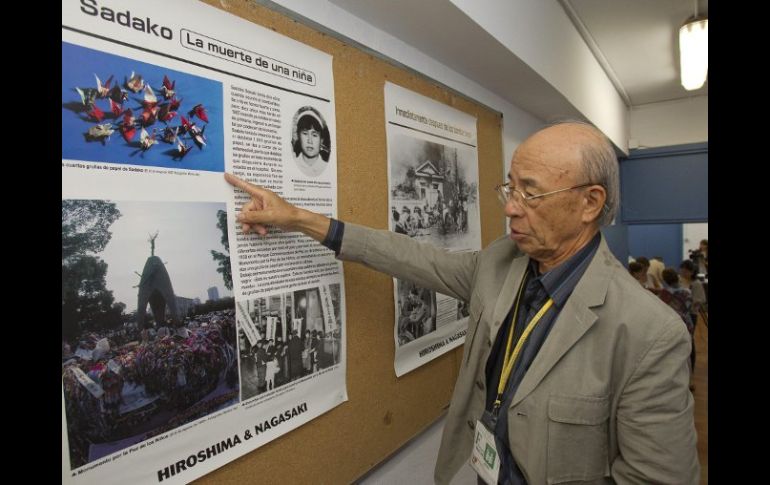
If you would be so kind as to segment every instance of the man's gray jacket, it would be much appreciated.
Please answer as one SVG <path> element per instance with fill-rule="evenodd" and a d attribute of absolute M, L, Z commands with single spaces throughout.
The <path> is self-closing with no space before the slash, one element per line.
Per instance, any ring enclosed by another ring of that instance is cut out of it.
<path fill-rule="evenodd" d="M 693 398 L 688 388 L 689 376 L 690 335 L 680 317 L 653 294 L 643 288 L 613 256 L 602 237 L 600 247 L 557 318 L 550 333 L 522 381 L 508 410 L 509 442 L 514 459 L 530 485 L 576 482 L 588 483 L 698 484 L 699 472 L 693 414 Z M 471 303 L 470 314 L 461 367 L 449 408 L 435 471 L 435 483 L 448 484 L 471 454 L 475 424 L 483 413 L 486 396 L 485 365 L 497 333 L 511 306 L 529 260 L 509 238 L 500 238 L 478 253 L 452 253 L 415 241 L 406 236 L 346 223 L 339 259 L 360 262 L 372 268 Z"/>

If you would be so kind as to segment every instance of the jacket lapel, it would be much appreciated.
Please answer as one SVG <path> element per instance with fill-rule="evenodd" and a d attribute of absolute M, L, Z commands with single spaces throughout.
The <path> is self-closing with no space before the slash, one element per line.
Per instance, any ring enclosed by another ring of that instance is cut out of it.
<path fill-rule="evenodd" d="M 597 321 L 597 316 L 590 308 L 602 305 L 605 299 L 612 270 L 616 264 L 603 236 L 596 254 L 565 304 L 548 336 L 521 382 L 511 403 L 511 407 L 516 405 L 535 389 L 551 369 L 561 358 L 593 325 Z"/>
<path fill-rule="evenodd" d="M 527 255 L 515 258 L 511 263 L 505 280 L 498 296 L 493 312 L 493 318 L 488 321 L 491 327 L 488 333 L 489 337 L 488 348 L 494 344 L 497 333 L 501 327 L 503 321 L 513 305 L 517 291 L 522 282 L 524 274 L 530 259 Z"/>

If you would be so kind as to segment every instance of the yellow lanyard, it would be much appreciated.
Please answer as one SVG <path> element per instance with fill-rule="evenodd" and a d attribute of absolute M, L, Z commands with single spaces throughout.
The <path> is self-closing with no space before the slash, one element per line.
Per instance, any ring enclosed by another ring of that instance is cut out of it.
<path fill-rule="evenodd" d="M 527 273 L 525 273 L 524 278 L 518 292 L 505 352 L 503 366 L 500 379 L 498 386 L 497 396 L 494 405 L 494 410 L 498 409 L 501 404 L 501 399 L 507 382 L 512 372 L 514 364 L 522 347 L 531 332 L 542 317 L 553 304 L 552 298 L 549 298 L 528 324 L 522 334 L 519 338 L 512 353 L 511 348 L 522 288 L 526 279 Z"/>

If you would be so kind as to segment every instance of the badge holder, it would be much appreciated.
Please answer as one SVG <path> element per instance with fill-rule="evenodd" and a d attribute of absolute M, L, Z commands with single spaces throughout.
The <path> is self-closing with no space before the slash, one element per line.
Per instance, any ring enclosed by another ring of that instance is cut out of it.
<path fill-rule="evenodd" d="M 494 418 L 491 413 L 485 411 L 483 419 L 476 422 L 474 442 L 470 463 L 471 466 L 485 483 L 489 485 L 497 485 L 498 479 L 500 468 L 500 457 L 495 442 L 495 435 L 489 430 L 494 428 Z"/>

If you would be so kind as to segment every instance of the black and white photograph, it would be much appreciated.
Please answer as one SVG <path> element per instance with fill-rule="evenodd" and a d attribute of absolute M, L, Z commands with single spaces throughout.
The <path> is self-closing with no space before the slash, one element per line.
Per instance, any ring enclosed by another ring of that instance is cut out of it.
<path fill-rule="evenodd" d="M 225 203 L 87 200 L 62 200 L 62 375 L 70 464 L 73 469 L 239 402 L 239 387 L 237 371 L 235 313 L 227 238 Z"/>
<path fill-rule="evenodd" d="M 342 330 L 340 292 L 340 284 L 331 284 L 247 300 L 239 303 L 238 334 L 242 399 L 246 400 L 340 363 Z"/>
<path fill-rule="evenodd" d="M 322 174 L 327 168 L 331 151 L 331 133 L 325 120 L 317 108 L 310 106 L 304 106 L 297 111 L 292 120 L 291 144 L 294 161 L 297 167 L 304 176 L 314 178 Z"/>
<path fill-rule="evenodd" d="M 480 238 L 480 229 L 478 205 L 478 181 L 474 152 L 470 149 L 440 144 L 398 133 L 390 137 L 388 150 L 391 162 L 390 191 L 390 226 L 392 231 L 450 249 L 472 247 L 475 240 Z"/>
<path fill-rule="evenodd" d="M 398 313 L 397 318 L 398 346 L 403 345 L 435 332 L 436 328 L 437 307 L 436 302 L 436 293 L 425 288 L 422 288 L 411 282 L 403 280 L 396 280 L 397 290 L 397 303 Z"/>

